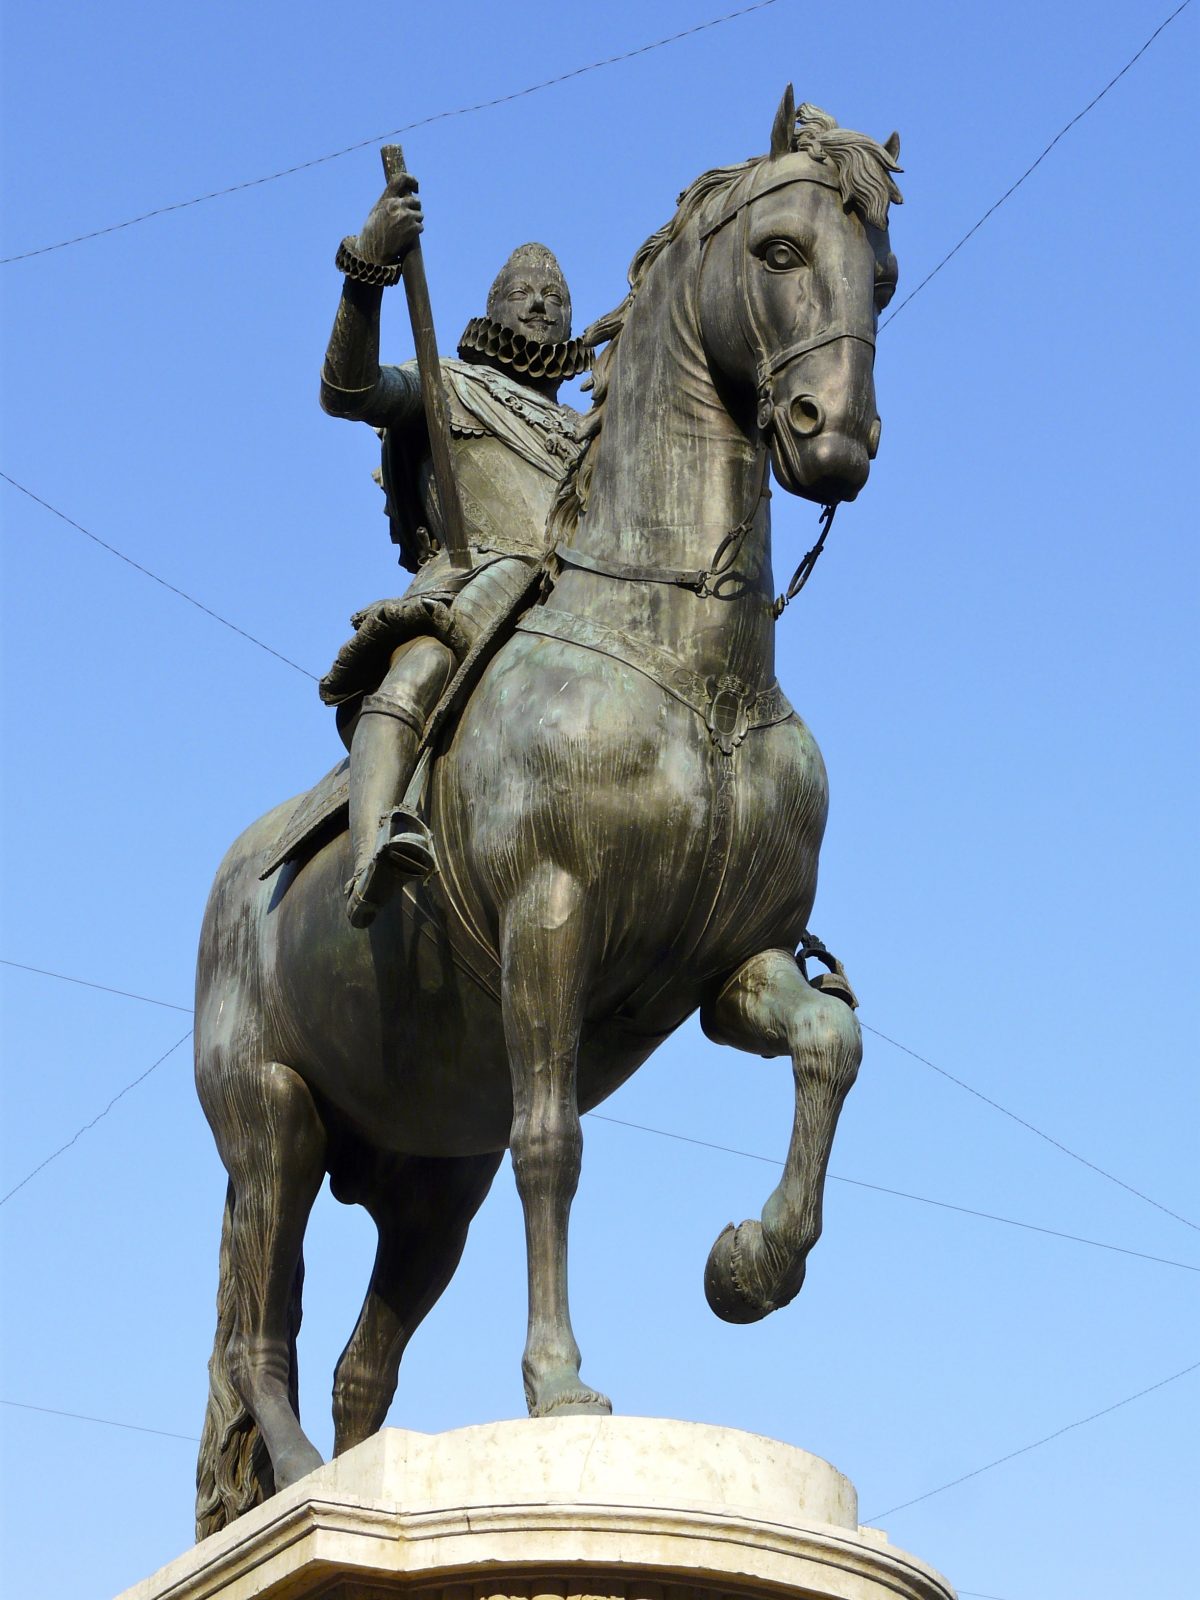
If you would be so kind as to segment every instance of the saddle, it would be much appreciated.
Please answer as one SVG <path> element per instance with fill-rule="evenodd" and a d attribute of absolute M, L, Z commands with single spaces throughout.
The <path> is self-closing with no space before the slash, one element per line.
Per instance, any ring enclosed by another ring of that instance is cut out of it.
<path fill-rule="evenodd" d="M 545 563 L 528 568 L 528 580 L 513 594 L 509 602 L 460 657 L 458 669 L 431 716 L 418 746 L 416 774 L 404 798 L 406 804 L 417 804 L 431 758 L 441 738 L 454 726 L 485 667 L 516 628 L 519 619 L 542 594 L 548 576 Z M 348 826 L 350 761 L 343 759 L 302 797 L 272 847 L 259 878 L 266 879 L 287 861 L 308 859 L 317 849 Z"/>

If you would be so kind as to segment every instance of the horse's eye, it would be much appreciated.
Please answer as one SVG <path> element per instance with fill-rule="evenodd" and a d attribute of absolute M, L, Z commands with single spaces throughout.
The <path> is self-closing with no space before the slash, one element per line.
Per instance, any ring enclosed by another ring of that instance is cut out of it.
<path fill-rule="evenodd" d="M 875 303 L 877 311 L 882 312 L 890 303 L 896 290 L 897 284 L 895 279 L 878 280 L 875 286 Z"/>
<path fill-rule="evenodd" d="M 779 239 L 768 242 L 762 253 L 762 260 L 769 271 L 784 272 L 804 267 L 805 261 L 799 250 L 787 241 Z"/>

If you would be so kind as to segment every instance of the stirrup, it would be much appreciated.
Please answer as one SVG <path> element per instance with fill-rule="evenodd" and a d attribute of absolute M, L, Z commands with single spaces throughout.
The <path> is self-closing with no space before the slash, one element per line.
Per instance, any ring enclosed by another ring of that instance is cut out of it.
<path fill-rule="evenodd" d="M 843 965 L 816 936 L 806 931 L 795 955 L 802 972 L 812 988 L 843 1001 L 852 1010 L 856 1010 L 859 1004 L 857 996 L 846 975 Z M 806 962 L 807 958 L 815 958 L 829 969 L 808 980 Z"/>
<path fill-rule="evenodd" d="M 385 815 L 380 825 L 371 859 L 347 886 L 347 914 L 352 925 L 361 929 L 369 926 L 383 903 L 401 880 L 414 878 L 422 881 L 438 869 L 432 836 L 423 820 L 407 808 L 397 807 Z"/>

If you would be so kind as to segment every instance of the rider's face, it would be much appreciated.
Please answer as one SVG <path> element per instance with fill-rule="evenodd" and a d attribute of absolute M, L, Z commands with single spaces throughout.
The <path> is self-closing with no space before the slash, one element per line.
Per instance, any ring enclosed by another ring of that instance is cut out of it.
<path fill-rule="evenodd" d="M 549 344 L 562 342 L 570 337 L 571 308 L 565 285 L 556 274 L 519 269 L 506 276 L 496 298 L 496 320 L 514 332 L 519 332 L 532 340 Z"/>

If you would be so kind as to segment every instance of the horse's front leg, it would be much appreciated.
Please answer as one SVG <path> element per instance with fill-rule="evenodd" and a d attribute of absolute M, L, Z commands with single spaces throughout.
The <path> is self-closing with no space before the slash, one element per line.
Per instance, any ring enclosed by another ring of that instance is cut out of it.
<path fill-rule="evenodd" d="M 538 867 L 504 909 L 501 924 L 503 1021 L 512 1078 L 514 1112 L 510 1140 L 516 1182 L 524 1210 L 528 1268 L 528 1330 L 522 1370 L 530 1415 L 611 1411 L 610 1401 L 580 1381 L 580 1352 L 572 1330 L 568 1306 L 567 1251 L 569 1213 L 581 1170 L 582 1134 L 576 1095 L 576 1058 L 594 957 L 592 921 L 583 887 L 565 870 L 546 864 Z"/>
<path fill-rule="evenodd" d="M 824 1183 L 834 1132 L 843 1101 L 855 1078 L 862 1054 L 861 1030 L 848 1004 L 809 985 L 789 950 L 771 950 L 754 957 L 735 973 L 712 1004 L 702 1008 L 701 1022 L 709 1038 L 766 1056 L 791 1054 L 795 1081 L 794 1126 L 782 1179 L 763 1207 L 761 1219 L 728 1226 L 714 1244 L 706 1266 L 705 1289 L 711 1308 L 730 1322 L 752 1322 L 792 1300 L 803 1284 L 807 1256 L 820 1234 Z"/>

